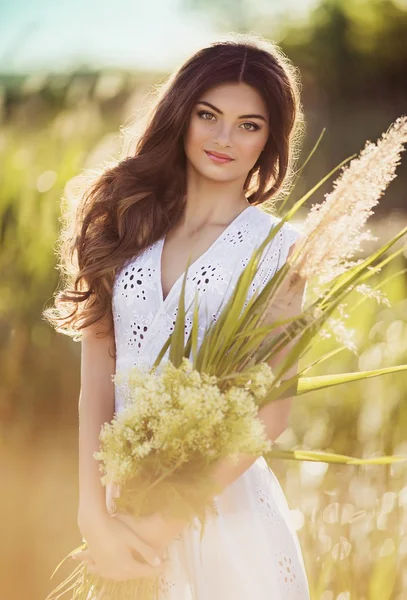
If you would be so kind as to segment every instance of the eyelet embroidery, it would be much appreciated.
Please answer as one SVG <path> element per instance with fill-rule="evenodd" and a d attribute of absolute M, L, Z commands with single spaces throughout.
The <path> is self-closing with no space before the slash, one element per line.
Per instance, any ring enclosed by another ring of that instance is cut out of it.
<path fill-rule="evenodd" d="M 148 290 L 153 291 L 154 287 L 153 277 L 154 273 L 154 266 L 152 260 L 153 244 L 146 248 L 134 259 L 127 259 L 127 260 L 115 277 L 113 288 L 113 299 L 118 301 L 120 298 L 124 299 L 125 306 L 130 306 L 138 300 L 147 301 Z"/>
<path fill-rule="evenodd" d="M 278 512 L 275 507 L 271 504 L 269 499 L 266 495 L 263 489 L 256 487 L 255 490 L 256 495 L 260 503 L 261 508 L 267 517 L 271 521 L 278 520 Z"/>
<path fill-rule="evenodd" d="M 160 600 L 168 600 L 170 597 L 170 593 L 171 589 L 175 586 L 175 583 L 164 574 L 160 576 L 158 589 L 160 594 L 159 599 Z"/>
<path fill-rule="evenodd" d="M 255 494 L 255 498 L 262 514 L 269 523 L 273 525 L 274 530 L 279 527 L 286 529 L 287 526 L 284 518 L 281 513 L 277 502 L 274 498 L 273 483 L 273 479 L 270 480 L 270 469 L 263 456 L 256 463 L 256 468 L 252 474 L 252 484 Z M 275 552 L 276 562 L 278 566 L 278 574 L 280 578 L 282 588 L 287 596 L 291 600 L 297 599 L 303 600 L 302 587 L 298 578 L 295 572 L 298 563 L 296 559 L 294 561 L 290 554 L 289 545 L 282 549 L 280 544 L 280 549 Z M 287 534 L 282 535 L 282 539 L 286 539 Z"/>
<path fill-rule="evenodd" d="M 283 579 L 285 586 L 291 590 L 292 592 L 292 588 L 300 589 L 300 586 L 296 577 L 291 558 L 280 551 L 281 552 L 276 552 L 276 558 L 278 562 L 279 572 L 281 579 Z"/>
<path fill-rule="evenodd" d="M 128 348 L 135 348 L 140 349 L 145 338 L 148 330 L 148 324 L 151 320 L 149 316 L 146 317 L 143 316 L 135 318 L 137 319 L 131 322 L 131 329 L 132 337 L 128 341 Z"/>
<path fill-rule="evenodd" d="M 155 243 L 147 247 L 136 257 L 128 259 L 114 279 L 112 305 L 118 366 L 148 364 L 153 362 L 168 336 L 174 329 L 182 277 L 178 283 L 178 288 L 162 303 L 158 287 L 159 259 L 159 246 Z M 234 227 L 230 227 L 214 247 L 213 252 L 205 253 L 203 260 L 197 260 L 195 266 L 188 271 L 185 290 L 186 317 L 185 328 L 185 341 L 191 332 L 194 304 L 194 296 L 197 291 L 200 305 L 199 314 L 198 348 L 209 325 L 216 320 L 227 301 L 242 270 L 246 265 L 254 249 L 268 234 L 272 225 L 279 221 L 275 217 L 258 209 L 248 211 Z M 300 233 L 286 222 L 263 252 L 259 269 L 250 287 L 244 307 L 255 292 L 262 289 L 272 275 L 285 261 L 290 246 Z M 116 405 L 120 408 L 122 403 L 118 397 Z M 116 392 L 119 397 L 121 392 L 117 387 Z"/>

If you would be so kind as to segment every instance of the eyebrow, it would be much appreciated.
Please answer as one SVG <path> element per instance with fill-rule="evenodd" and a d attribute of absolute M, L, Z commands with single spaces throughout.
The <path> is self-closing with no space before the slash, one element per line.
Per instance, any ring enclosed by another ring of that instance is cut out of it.
<path fill-rule="evenodd" d="M 224 114 L 220 109 L 216 107 L 212 104 L 206 101 L 199 100 L 196 104 L 203 104 L 211 108 L 215 111 L 222 115 Z M 244 114 L 246 115 L 241 115 L 238 117 L 239 119 L 244 118 L 255 118 L 260 119 L 266 122 L 266 120 L 264 116 L 259 114 Z"/>

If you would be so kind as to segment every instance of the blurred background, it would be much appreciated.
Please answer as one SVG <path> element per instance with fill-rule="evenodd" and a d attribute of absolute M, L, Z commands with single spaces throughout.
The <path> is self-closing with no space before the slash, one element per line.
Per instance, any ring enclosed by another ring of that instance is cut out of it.
<path fill-rule="evenodd" d="M 80 344 L 54 332 L 40 317 L 58 286 L 55 245 L 60 225 L 60 202 L 69 179 L 118 155 L 121 147 L 120 128 L 135 116 L 150 90 L 199 47 L 230 31 L 252 31 L 278 43 L 301 72 L 307 128 L 300 163 L 304 161 L 323 129 L 327 129 L 316 153 L 307 166 L 293 194 L 293 201 L 341 161 L 362 149 L 366 140 L 375 141 L 397 117 L 407 112 L 407 0 L 170 0 L 97 2 L 90 0 L 62 2 L 16 0 L 0 3 L 0 371 L 0 467 L 2 486 L 0 510 L 0 565 L 1 597 L 8 600 L 43 600 L 61 578 L 49 580 L 54 567 L 81 539 L 76 523 L 77 499 L 77 444 Z M 287 496 L 304 555 L 313 600 L 401 600 L 407 597 L 407 464 L 362 467 L 276 461 L 273 467 Z M 289 448 L 319 449 L 363 457 L 385 454 L 407 454 L 406 374 L 400 373 L 302 396 L 293 406 L 291 424 L 279 440 Z M 396 273 L 405 266 L 405 256 L 382 271 L 376 283 L 389 278 L 383 286 L 392 307 L 368 299 L 352 313 L 347 326 L 356 329 L 360 353 L 342 352 L 330 363 L 330 372 L 370 369 L 407 363 L 407 301 L 405 276 Z M 406 158 L 368 225 L 382 244 L 406 224 Z M 332 177 L 311 200 L 316 203 L 332 188 Z M 326 349 L 336 346 L 334 338 L 321 341 Z"/>

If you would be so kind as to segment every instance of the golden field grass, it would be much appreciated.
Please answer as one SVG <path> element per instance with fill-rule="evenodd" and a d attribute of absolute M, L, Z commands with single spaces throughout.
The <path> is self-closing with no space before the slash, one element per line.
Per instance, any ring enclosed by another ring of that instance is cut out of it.
<path fill-rule="evenodd" d="M 48 579 L 60 559 L 81 540 L 76 526 L 77 480 L 77 409 L 80 382 L 79 377 L 80 344 L 53 332 L 41 318 L 41 311 L 49 304 L 58 281 L 54 250 L 59 224 L 60 200 L 65 184 L 77 173 L 117 154 L 119 146 L 118 127 L 138 103 L 142 87 L 120 113 L 113 101 L 121 96 L 116 91 L 104 112 L 95 95 L 91 101 L 77 83 L 61 108 L 51 114 L 44 111 L 40 92 L 19 106 L 0 130 L 0 207 L 2 217 L 0 267 L 0 330 L 2 375 L 0 379 L 0 444 L 2 539 L 0 553 L 2 597 L 8 600 L 42 600 L 55 584 Z M 303 551 L 313 600 L 401 600 L 407 597 L 407 463 L 383 466 L 345 466 L 277 461 L 272 466 L 287 496 Z M 290 426 L 279 439 L 288 448 L 319 449 L 361 457 L 385 454 L 407 454 L 407 374 L 398 373 L 304 395 L 294 403 Z M 395 277 L 383 287 L 391 302 L 390 308 L 368 299 L 352 314 L 347 326 L 356 328 L 360 351 L 358 356 L 346 351 L 335 357 L 323 373 L 373 369 L 407 362 L 407 299 L 405 274 Z M 371 229 L 385 241 L 405 224 L 406 217 L 400 214 L 373 224 Z M 314 352 L 332 349 L 335 339 L 321 339 Z M 384 278 L 405 266 L 401 259 L 379 275 Z M 99 83 L 99 93 L 109 97 L 109 85 Z M 349 299 L 349 309 L 359 297 L 355 292 Z"/>

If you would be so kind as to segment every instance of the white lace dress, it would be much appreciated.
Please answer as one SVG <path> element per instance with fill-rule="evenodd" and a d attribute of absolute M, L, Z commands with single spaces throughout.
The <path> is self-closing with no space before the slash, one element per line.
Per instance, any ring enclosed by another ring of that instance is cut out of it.
<path fill-rule="evenodd" d="M 201 543 L 198 519 L 168 546 L 169 566 L 160 577 L 160 600 L 306 600 L 310 598 L 303 558 L 286 499 L 277 479 L 262 456 L 237 479 L 215 498 L 219 516 L 208 517 L 203 538 Z M 177 280 L 164 300 L 161 282 L 161 255 L 164 237 L 142 251 L 138 257 L 127 261 L 115 278 L 112 303 L 115 328 L 116 350 L 116 366 L 118 370 L 137 365 L 151 366 L 161 348 L 174 326 L 183 274 Z M 210 319 L 216 319 L 223 299 L 228 297 L 241 271 L 245 267 L 252 252 L 266 237 L 277 218 L 254 206 L 249 206 L 238 215 L 208 249 L 190 266 L 186 286 L 186 307 L 190 306 L 197 288 L 201 299 L 200 312 L 201 329 L 198 338 L 198 347 Z M 286 223 L 264 250 L 262 265 L 253 283 L 249 297 L 258 286 L 264 286 L 273 273 L 286 261 L 290 246 L 300 234 L 292 225 Z M 120 387 L 115 387 L 115 407 L 118 412 L 124 407 Z M 186 319 L 186 337 L 192 325 L 192 308 Z"/>

